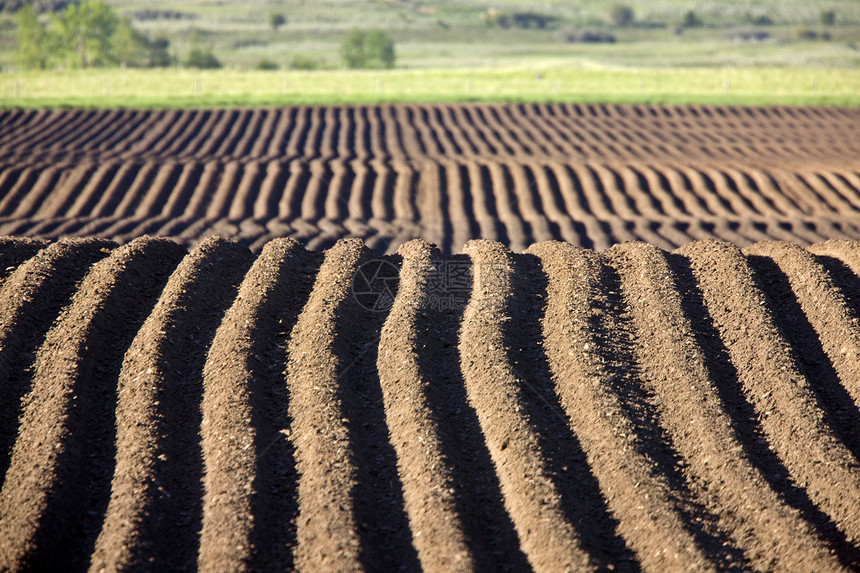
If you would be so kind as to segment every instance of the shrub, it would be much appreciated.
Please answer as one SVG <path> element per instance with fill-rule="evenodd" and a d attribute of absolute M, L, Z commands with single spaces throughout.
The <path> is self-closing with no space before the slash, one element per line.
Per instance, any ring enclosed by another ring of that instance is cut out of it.
<path fill-rule="evenodd" d="M 634 19 L 634 10 L 628 6 L 619 4 L 613 4 L 608 9 L 608 16 L 610 24 L 619 27 L 624 27 L 633 23 Z"/>
<path fill-rule="evenodd" d="M 373 30 L 366 35 L 366 52 L 368 59 L 368 67 L 375 68 L 393 68 L 396 60 L 395 49 L 393 40 L 384 32 L 380 30 Z"/>
<path fill-rule="evenodd" d="M 218 59 L 211 50 L 195 47 L 190 50 L 190 51 L 184 62 L 185 67 L 204 69 L 217 69 L 222 67 L 222 63 Z"/>
<path fill-rule="evenodd" d="M 798 28 L 795 33 L 797 39 L 804 41 L 816 41 L 814 40 L 831 41 L 831 36 L 829 32 L 820 33 L 808 28 Z"/>
<path fill-rule="evenodd" d="M 599 30 L 570 30 L 559 33 L 558 40 L 565 43 L 615 43 L 616 39 L 613 34 Z"/>
<path fill-rule="evenodd" d="M 394 42 L 385 32 L 378 30 L 367 32 L 357 29 L 353 29 L 347 35 L 341 47 L 341 55 L 345 66 L 350 69 L 369 68 L 393 68 L 396 60 Z"/>
<path fill-rule="evenodd" d="M 283 14 L 277 13 L 272 13 L 269 18 L 269 23 L 273 30 L 273 31 L 277 32 L 279 28 L 287 22 L 286 18 Z"/>
<path fill-rule="evenodd" d="M 703 26 L 704 22 L 702 20 L 694 11 L 690 10 L 685 13 L 682 18 L 680 25 L 684 28 L 692 28 L 699 27 Z"/>
<path fill-rule="evenodd" d="M 744 21 L 749 24 L 757 26 L 768 26 L 773 25 L 773 21 L 771 17 L 767 15 L 761 15 L 755 16 L 750 13 L 746 13 L 744 17 Z"/>
<path fill-rule="evenodd" d="M 835 24 L 836 18 L 836 14 L 834 10 L 822 10 L 819 15 L 819 21 L 821 25 L 827 26 L 831 26 Z"/>
<path fill-rule="evenodd" d="M 255 69 L 263 71 L 277 71 L 280 67 L 278 64 L 267 58 L 264 58 L 259 61 L 255 67 Z"/>
<path fill-rule="evenodd" d="M 289 66 L 290 69 L 297 70 L 310 71 L 322 68 L 321 67 L 321 64 L 317 61 L 310 58 L 299 56 L 295 56 Z"/>

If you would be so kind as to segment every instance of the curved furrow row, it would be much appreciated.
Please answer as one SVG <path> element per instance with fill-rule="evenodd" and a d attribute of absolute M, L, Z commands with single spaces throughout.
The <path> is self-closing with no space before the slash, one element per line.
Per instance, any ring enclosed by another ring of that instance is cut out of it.
<path fill-rule="evenodd" d="M 171 146 L 160 154 L 165 157 L 180 157 L 184 160 L 188 158 L 207 158 L 205 148 L 215 146 L 220 139 L 213 137 L 215 129 L 223 115 L 222 112 L 210 110 L 200 110 L 195 112 L 192 120 L 178 137 L 174 138 Z"/>
<path fill-rule="evenodd" d="M 615 246 L 601 253 L 558 242 L 537 243 L 518 255 L 494 241 L 467 241 L 463 255 L 448 255 L 424 240 L 407 242 L 392 256 L 375 257 L 357 238 L 334 242 L 347 233 L 334 220 L 316 229 L 284 226 L 281 234 L 311 232 L 325 253 L 310 252 L 294 239 L 272 239 L 255 258 L 247 248 L 221 239 L 205 239 L 189 252 L 168 239 L 137 239 L 122 247 L 94 239 L 52 242 L 0 239 L 0 310 L 0 566 L 5 570 L 352 570 L 844 570 L 860 564 L 860 457 L 857 355 L 860 350 L 860 246 L 832 240 L 806 249 L 783 242 L 758 243 L 743 250 L 722 241 L 696 241 L 672 253 L 643 242 Z M 440 177 L 483 178 L 466 166 L 446 165 Z M 259 243 L 271 230 L 241 229 Z"/>
<path fill-rule="evenodd" d="M 426 229 L 425 237 L 454 253 L 470 238 L 497 238 L 518 252 L 534 240 L 561 239 L 601 249 L 624 240 L 644 240 L 666 249 L 714 236 L 741 245 L 772 239 L 811 244 L 831 238 L 856 239 L 860 207 L 860 179 L 852 162 L 812 148 L 840 137 L 856 120 L 853 110 L 813 110 L 706 107 L 563 105 L 483 105 L 339 106 L 286 109 L 148 112 L 79 112 L 36 114 L 2 113 L 0 119 L 16 127 L 16 159 L 0 173 L 0 231 L 48 238 L 101 232 L 128 237 L 134 229 L 160 229 L 176 238 L 230 219 L 231 237 L 243 241 L 269 236 L 267 222 L 317 228 L 306 235 L 305 245 L 322 246 L 338 235 L 366 236 L 366 226 Z M 766 143 L 769 138 L 794 146 L 790 158 Z M 392 252 L 410 233 L 386 239 Z"/>
<path fill-rule="evenodd" d="M 176 570 L 190 570 L 196 562 L 206 449 L 199 441 L 201 397 L 204 392 L 204 367 L 206 353 L 223 313 L 235 295 L 236 287 L 248 267 L 251 253 L 237 245 L 221 240 L 208 240 L 183 258 L 175 251 L 165 258 L 175 267 L 156 304 L 131 343 L 117 381 L 116 416 L 116 457 L 111 485 L 111 494 L 89 570 L 131 570 L 142 566 Z"/>
<path fill-rule="evenodd" d="M 49 330 L 36 355 L 27 394 L 22 398 L 20 426 L 0 495 L 0 538 L 4 539 L 0 565 L 3 570 L 78 569 L 88 561 L 108 500 L 114 449 L 113 432 L 116 381 L 124 354 L 162 287 L 171 265 L 170 251 L 175 253 L 178 246 L 168 241 L 142 239 L 115 250 L 110 256 L 92 265 L 71 300 Z"/>
<path fill-rule="evenodd" d="M 500 130 L 491 106 L 477 106 L 471 108 L 475 116 L 475 125 L 480 127 L 484 133 L 497 150 L 504 150 L 504 155 L 516 156 L 518 144 L 510 134 L 504 130 Z"/>
<path fill-rule="evenodd" d="M 170 110 L 160 116 L 160 121 L 153 125 L 146 135 L 127 151 L 129 153 L 150 160 L 154 160 L 165 155 L 165 151 L 175 144 L 182 135 L 188 133 L 188 125 L 194 121 L 195 117 L 199 117 L 199 112 L 190 111 L 184 112 L 176 110 Z"/>
<path fill-rule="evenodd" d="M 660 413 L 684 463 L 687 481 L 700 485 L 699 497 L 719 519 L 718 526 L 732 539 L 727 545 L 737 547 L 738 557 L 756 569 L 781 569 L 832 570 L 840 568 L 838 563 L 800 515 L 781 500 L 777 492 L 771 488 L 762 470 L 750 458 L 749 446 L 752 436 L 744 436 L 728 412 L 709 356 L 701 345 L 691 316 L 684 306 L 696 303 L 684 299 L 666 253 L 643 242 L 614 246 L 607 255 L 620 276 L 623 294 L 637 332 L 636 354 L 642 370 L 642 383 L 660 404 Z M 723 563 L 723 567 L 742 564 Z M 800 552 L 800 560 L 792 551 Z"/>
<path fill-rule="evenodd" d="M 537 258 L 546 282 L 546 303 L 542 313 L 531 320 L 540 319 L 542 344 L 558 400 L 574 434 L 581 443 L 585 461 L 598 484 L 617 531 L 644 569 L 663 570 L 713 570 L 716 565 L 699 543 L 702 516 L 696 517 L 668 478 L 659 471 L 666 466 L 653 458 L 662 453 L 655 449 L 655 431 L 642 425 L 648 408 L 638 390 L 638 374 L 619 317 L 617 286 L 607 288 L 612 281 L 604 264 L 595 253 L 560 243 L 545 243 L 531 246 L 526 253 Z"/>
<path fill-rule="evenodd" d="M 10 454 L 15 443 L 22 400 L 29 390 L 31 382 L 24 373 L 31 365 L 39 344 L 64 305 L 68 303 L 76 284 L 96 261 L 105 256 L 114 245 L 104 240 L 72 240 L 47 246 L 43 243 L 12 239 L 3 243 L 3 262 L 14 271 L 4 278 L 0 292 L 2 307 L 0 319 L 0 402 L 3 406 L 0 415 L 0 473 L 4 474 L 8 468 Z"/>
<path fill-rule="evenodd" d="M 548 148 L 548 157 L 558 160 L 562 158 L 569 158 L 572 150 L 568 142 L 558 130 L 553 119 L 549 104 L 524 104 L 518 107 L 516 116 L 520 122 L 529 124 L 538 134 L 538 139 Z"/>
<path fill-rule="evenodd" d="M 233 148 L 230 156 L 237 159 L 244 158 L 257 158 L 252 152 L 252 148 L 257 145 L 258 140 L 268 138 L 272 131 L 272 126 L 269 118 L 270 112 L 267 110 L 255 109 L 246 113 L 250 116 L 247 123 L 238 125 L 238 139 Z"/>
<path fill-rule="evenodd" d="M 771 478 L 774 487 L 789 489 L 799 487 L 816 508 L 838 524 L 840 534 L 856 544 L 860 515 L 853 500 L 860 498 L 860 476 L 857 458 L 836 433 L 827 410 L 822 408 L 822 401 L 817 397 L 816 382 L 805 375 L 797 351 L 792 348 L 780 330 L 772 307 L 783 302 L 766 296 L 763 287 L 773 292 L 760 268 L 745 257 L 737 247 L 726 243 L 707 241 L 683 246 L 678 252 L 687 257 L 717 331 L 736 372 L 738 390 L 757 416 L 763 439 L 779 458 L 787 473 L 777 472 Z M 808 464 L 809 459 L 818 460 L 819 464 Z"/>
<path fill-rule="evenodd" d="M 45 166 L 38 174 L 38 179 L 33 180 L 35 173 L 27 170 L 20 174 L 19 184 L 12 188 L 4 201 L 0 205 L 0 209 L 7 206 L 15 210 L 7 215 L 13 219 L 20 219 L 33 217 L 41 208 L 43 203 L 57 193 L 56 188 L 68 180 L 68 173 L 52 166 Z"/>
<path fill-rule="evenodd" d="M 473 554 L 473 549 L 481 550 L 481 542 L 474 529 L 474 520 L 462 514 L 463 500 L 456 495 L 462 493 L 462 468 L 454 468 L 450 440 L 455 428 L 448 427 L 439 410 L 440 387 L 450 386 L 449 376 L 433 367 L 432 360 L 445 352 L 439 337 L 451 336 L 452 332 L 442 329 L 444 309 L 435 306 L 431 297 L 440 295 L 427 283 L 446 270 L 446 263 L 428 242 L 414 241 L 403 246 L 397 251 L 402 260 L 396 299 L 389 301 L 393 291 L 381 291 L 378 297 L 371 289 L 364 297 L 365 303 L 382 311 L 390 304 L 391 308 L 380 332 L 377 365 L 386 418 L 403 486 L 404 509 L 409 519 L 413 542 L 423 569 L 441 571 L 472 571 L 486 556 Z M 381 262 L 367 269 L 392 274 L 386 263 Z M 429 355 L 414 352 L 420 345 L 427 349 Z"/>
<path fill-rule="evenodd" d="M 124 116 L 122 122 L 117 122 L 116 126 L 95 143 L 91 145 L 93 151 L 98 150 L 98 152 L 109 157 L 115 157 L 121 149 L 128 146 L 135 140 L 138 135 L 153 118 L 156 114 L 149 112 L 137 110 L 131 110 Z"/>
<path fill-rule="evenodd" d="M 809 251 L 791 243 L 767 242 L 747 247 L 744 251 L 763 283 L 767 285 L 774 312 L 782 332 L 793 346 L 806 348 L 798 358 L 817 395 L 819 402 L 826 406 L 840 437 L 852 451 L 855 457 L 860 457 L 860 436 L 856 436 L 856 429 L 860 423 L 860 327 L 857 314 L 843 294 L 834 283 L 825 267 L 812 253 L 840 252 L 832 243 L 815 245 Z"/>
<path fill-rule="evenodd" d="M 394 461 L 394 452 L 387 439 L 382 400 L 376 372 L 377 347 L 384 314 L 367 309 L 351 294 L 353 276 L 369 261 L 368 252 L 359 240 L 340 241 L 328 251 L 316 279 L 313 290 L 292 331 L 288 347 L 287 386 L 290 395 L 289 414 L 292 425 L 291 437 L 299 476 L 295 564 L 300 569 L 342 571 L 385 568 L 395 563 L 417 565 L 402 502 L 402 492 Z"/>
<path fill-rule="evenodd" d="M 60 134 L 66 133 L 77 128 L 85 118 L 87 113 L 81 110 L 64 112 L 57 110 L 52 110 L 45 115 L 43 120 L 45 123 L 41 125 L 38 124 L 21 137 L 5 144 L 20 153 L 22 148 L 30 152 L 37 150 L 50 150 L 53 140 Z"/>
<path fill-rule="evenodd" d="M 465 252 L 472 260 L 473 285 L 469 303 L 464 312 L 460 340 L 461 365 L 467 396 L 477 415 L 498 475 L 507 510 L 516 528 L 522 549 L 535 571 L 574 570 L 593 569 L 595 565 L 584 548 L 581 536 L 565 513 L 558 487 L 542 454 L 539 438 L 524 406 L 528 372 L 519 370 L 513 363 L 505 322 L 509 320 L 514 296 L 512 281 L 513 263 L 511 256 L 500 244 L 487 241 L 474 241 L 466 245 Z"/>
<path fill-rule="evenodd" d="M 16 109 L 8 111 L 0 116 L 0 125 L 3 129 L 0 135 L 0 146 L 5 146 L 8 142 L 13 141 L 27 131 L 28 127 L 39 124 L 41 118 L 49 112 L 46 110 L 33 110 Z"/>
<path fill-rule="evenodd" d="M 43 218 L 47 219 L 68 214 L 74 215 L 76 205 L 84 205 L 97 197 L 89 193 L 99 194 L 106 184 L 106 171 L 110 172 L 111 166 L 99 166 L 93 163 L 82 163 L 71 170 L 63 172 L 60 178 L 43 199 L 39 200 L 37 210 L 31 215 L 37 219 Z"/>
<path fill-rule="evenodd" d="M 110 140 L 105 141 L 101 149 L 105 159 L 118 159 L 123 158 L 138 159 L 139 155 L 135 152 L 140 150 L 139 144 L 161 124 L 163 114 L 150 111 L 146 112 L 137 111 L 137 116 L 141 120 L 136 123 L 129 122 L 127 131 L 123 130 L 118 132 L 116 136 Z"/>
<path fill-rule="evenodd" d="M 121 116 L 124 112 L 116 110 L 106 111 L 96 112 L 82 125 L 78 129 L 72 130 L 64 131 L 63 136 L 52 141 L 52 148 L 59 150 L 75 149 L 83 151 L 87 150 L 93 140 L 97 141 L 107 133 L 109 133 L 111 126 L 122 122 Z"/>
<path fill-rule="evenodd" d="M 308 253 L 295 241 L 287 239 L 269 242 L 244 278 L 236 298 L 217 330 L 203 372 L 203 392 L 201 437 L 204 465 L 204 487 L 203 514 L 198 567 L 203 571 L 291 569 L 296 537 L 296 473 L 294 451 L 290 440 L 291 422 L 287 415 L 290 400 L 282 379 L 287 359 L 286 340 L 310 294 L 319 258 Z"/>

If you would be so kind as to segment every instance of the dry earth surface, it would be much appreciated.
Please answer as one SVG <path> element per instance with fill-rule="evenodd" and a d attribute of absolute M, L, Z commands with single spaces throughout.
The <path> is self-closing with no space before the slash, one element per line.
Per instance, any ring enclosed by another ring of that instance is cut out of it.
<path fill-rule="evenodd" d="M 831 240 L 806 248 L 786 242 L 759 242 L 744 249 L 716 239 L 694 242 L 670 253 L 644 242 L 621 243 L 601 252 L 552 241 L 535 244 L 519 255 L 493 240 L 470 241 L 460 255 L 447 255 L 421 238 L 405 243 L 392 255 L 376 256 L 358 239 L 343 239 L 324 252 L 310 252 L 292 238 L 271 240 L 256 257 L 246 246 L 214 237 L 188 251 L 169 239 L 142 237 L 122 246 L 98 239 L 39 240 L 7 237 L 0 245 L 0 526 L 0 569 L 12 571 L 241 570 L 586 570 L 663 571 L 732 570 L 836 571 L 860 566 L 860 243 Z"/>
<path fill-rule="evenodd" d="M 361 237 L 375 253 L 391 253 L 410 238 L 425 238 L 447 253 L 459 253 L 469 238 L 495 239 L 519 253 L 533 242 L 554 239 L 596 249 L 634 239 L 669 249 L 704 238 L 720 238 L 742 246 L 770 238 L 808 244 L 832 238 L 860 240 L 860 109 L 687 107 L 537 104 L 533 105 L 409 105 L 201 111 L 0 111 L 0 234 L 38 237 L 101 236 L 123 243 L 146 233 L 172 237 L 191 247 L 202 237 L 218 235 L 235 240 L 258 252 L 269 239 L 290 236 L 314 250 L 330 247 L 339 237 Z"/>
<path fill-rule="evenodd" d="M 860 569 L 860 241 L 860 110 L 833 109 L 535 105 L 401 106 L 232 111 L 11 111 L 0 114 L 0 234 L 0 324 L 0 571 L 358 571 L 735 571 L 835 571 Z"/>

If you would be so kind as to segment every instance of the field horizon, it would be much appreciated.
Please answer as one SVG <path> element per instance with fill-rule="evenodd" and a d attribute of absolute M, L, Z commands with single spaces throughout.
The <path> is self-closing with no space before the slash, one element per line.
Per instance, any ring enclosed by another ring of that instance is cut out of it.
<path fill-rule="evenodd" d="M 236 70 L 117 70 L 38 71 L 0 74 L 0 108 L 30 108 L 51 107 L 112 109 L 211 108 L 307 105 L 407 103 L 553 103 L 705 104 L 728 105 L 860 106 L 860 70 L 765 68 L 684 68 L 680 69 L 603 67 L 595 69 L 575 69 L 548 66 L 536 69 L 485 69 L 264 71 Z"/>

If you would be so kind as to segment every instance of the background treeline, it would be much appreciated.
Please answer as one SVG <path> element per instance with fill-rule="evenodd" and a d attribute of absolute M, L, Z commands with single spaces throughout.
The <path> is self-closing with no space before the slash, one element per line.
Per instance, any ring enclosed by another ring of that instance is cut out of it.
<path fill-rule="evenodd" d="M 134 67 L 166 67 L 174 63 L 175 59 L 170 52 L 170 42 L 164 38 L 151 38 L 132 27 L 130 19 L 120 17 L 101 0 L 86 0 L 78 4 L 65 2 L 24 3 L 17 10 L 18 38 L 18 62 L 22 67 L 32 69 L 44 69 L 50 67 L 84 68 L 113 66 Z M 49 12 L 48 17 L 40 16 L 42 11 Z M 61 4 L 61 8 L 56 11 L 49 10 Z M 5 8 L 14 3 L 7 2 Z"/>

